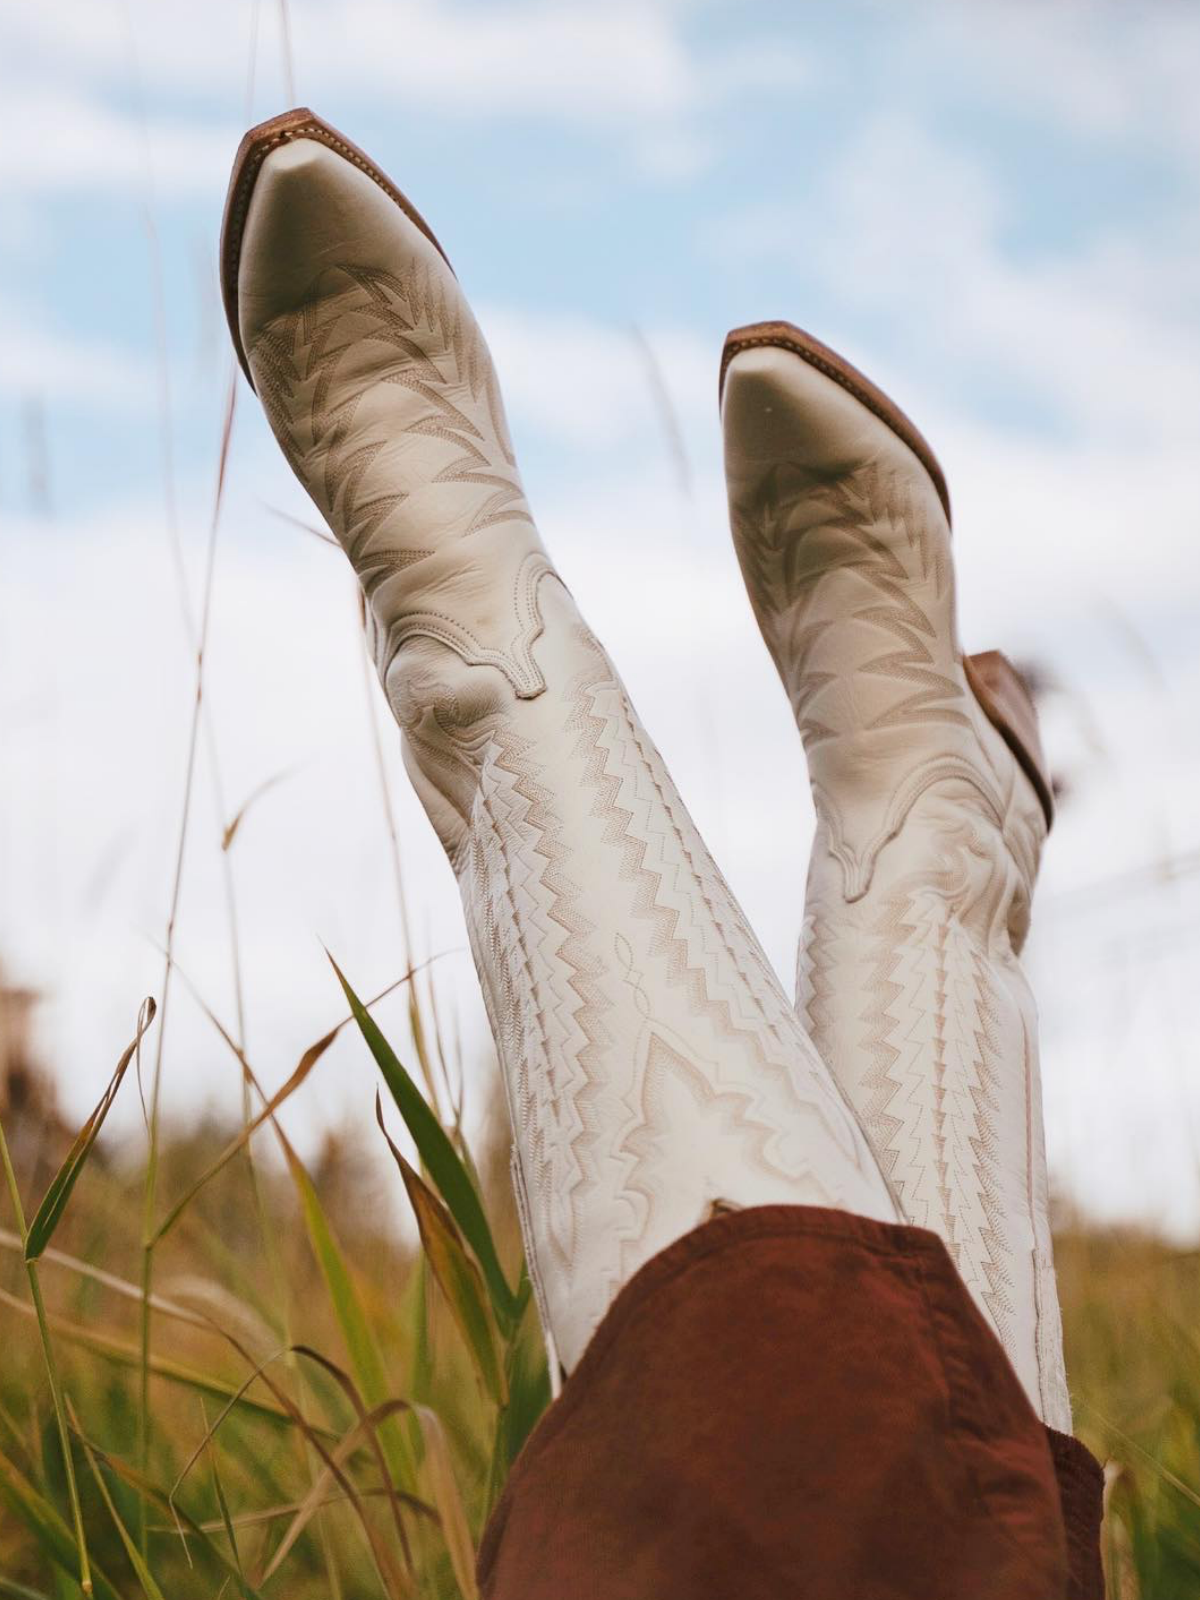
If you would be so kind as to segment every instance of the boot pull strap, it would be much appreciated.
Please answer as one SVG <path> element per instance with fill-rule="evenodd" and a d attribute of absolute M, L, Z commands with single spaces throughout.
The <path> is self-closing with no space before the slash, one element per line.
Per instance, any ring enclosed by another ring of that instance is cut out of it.
<path fill-rule="evenodd" d="M 1054 821 L 1054 802 L 1049 770 L 1040 740 L 1036 708 L 1027 682 L 1002 652 L 992 650 L 964 657 L 963 665 L 968 684 L 988 718 L 1004 739 L 1034 787 L 1045 815 L 1048 829 Z"/>

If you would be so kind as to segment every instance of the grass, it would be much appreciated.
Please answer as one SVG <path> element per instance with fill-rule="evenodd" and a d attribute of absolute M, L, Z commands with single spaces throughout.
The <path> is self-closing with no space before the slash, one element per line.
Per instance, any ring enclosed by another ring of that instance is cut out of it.
<path fill-rule="evenodd" d="M 379 1118 L 419 1226 L 420 1247 L 375 1224 L 363 1197 L 364 1154 L 332 1141 L 310 1171 L 291 1147 L 273 1114 L 317 1069 L 331 1036 L 315 1043 L 277 1094 L 266 1096 L 243 1057 L 254 1098 L 258 1159 L 244 1125 L 159 1134 L 158 1160 L 166 1198 L 151 1240 L 157 1261 L 144 1342 L 140 1265 L 148 1238 L 138 1225 L 145 1160 L 98 1140 L 101 1108 L 74 1142 L 35 1093 L 7 1112 L 11 1216 L 0 1235 L 0 1317 L 5 1331 L 0 1380 L 0 1597 L 146 1596 L 471 1597 L 473 1549 L 513 1458 L 550 1396 L 545 1361 L 521 1261 L 498 1116 L 475 1162 L 455 1120 L 441 1120 L 339 973 L 354 1025 L 380 1068 Z M 1077 1430 L 1108 1468 L 1106 1557 L 1113 1600 L 1172 1600 L 1200 1592 L 1200 1252 L 1173 1250 L 1149 1234 L 1096 1230 L 1068 1215 L 1057 1226 L 1057 1251 Z M 409 1163 L 389 1132 L 405 1125 L 421 1161 Z"/>
<path fill-rule="evenodd" d="M 421 1157 L 411 1164 L 387 1135 L 419 1225 L 420 1248 L 374 1226 L 363 1208 L 361 1154 L 332 1144 L 310 1172 L 273 1116 L 316 1067 L 332 1036 L 317 1042 L 275 1096 L 261 1095 L 250 1063 L 243 1062 L 256 1096 L 257 1140 L 274 1142 L 276 1159 L 250 1161 L 247 1129 L 210 1127 L 156 1141 L 161 1186 L 171 1191 L 151 1228 L 138 1228 L 146 1165 L 95 1143 L 102 1112 L 72 1144 L 36 1094 L 7 1114 L 12 1223 L 0 1232 L 0 1314 L 6 1353 L 0 1369 L 0 1596 L 228 1595 L 441 1596 L 472 1596 L 474 1547 L 512 1459 L 549 1398 L 545 1359 L 522 1266 L 500 1139 L 487 1141 L 482 1178 L 455 1125 L 440 1121 L 343 979 L 354 1022 L 381 1067 L 380 1126 L 405 1124 Z M 140 1269 L 148 1249 L 155 1255 L 154 1287 L 147 1300 Z"/>
<path fill-rule="evenodd" d="M 1105 1555 L 1109 1595 L 1115 1600 L 1184 1600 L 1200 1591 L 1200 1250 L 1174 1248 L 1148 1233 L 1132 1229 L 1094 1230 L 1076 1217 L 1061 1219 L 1056 1234 L 1056 1259 L 1076 1432 L 1107 1467 Z"/>

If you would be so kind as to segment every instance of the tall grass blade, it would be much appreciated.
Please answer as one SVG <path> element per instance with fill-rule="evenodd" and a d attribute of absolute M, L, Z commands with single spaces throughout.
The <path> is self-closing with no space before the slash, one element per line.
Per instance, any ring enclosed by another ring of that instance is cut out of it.
<path fill-rule="evenodd" d="M 507 1371 L 510 1400 L 503 1417 L 503 1476 L 520 1451 L 529 1435 L 550 1404 L 551 1397 L 544 1342 L 534 1316 L 524 1319 L 510 1346 Z M 528 1284 L 527 1276 L 522 1283 Z"/>
<path fill-rule="evenodd" d="M 52 1600 L 42 1591 L 36 1591 L 22 1584 L 0 1576 L 0 1600 Z"/>
<path fill-rule="evenodd" d="M 88 1463 L 105 1504 L 147 1600 L 166 1600 L 139 1548 L 125 1527 L 91 1449 L 85 1441 L 81 1441 Z"/>
<path fill-rule="evenodd" d="M 239 1514 L 233 1517 L 234 1528 L 258 1527 L 296 1515 L 303 1502 L 292 1501 L 287 1503 Z M 433 1524 L 437 1524 L 437 1514 L 433 1507 L 411 1495 L 401 1494 L 402 1503 L 417 1515 L 429 1519 Z M 386 1487 L 362 1487 L 358 1492 L 363 1500 L 385 1498 L 387 1493 Z M 219 1533 L 225 1530 L 220 1517 L 195 1525 L 204 1533 Z M 322 1502 L 322 1507 L 349 1505 L 349 1498 L 343 1494 L 330 1492 Z M 150 1527 L 151 1533 L 170 1533 L 178 1530 L 164 1523 Z M 387 1403 L 390 1409 L 404 1408 L 405 1402 L 394 1401 Z"/>
<path fill-rule="evenodd" d="M 505 1406 L 508 1396 L 498 1333 L 479 1268 L 468 1254 L 452 1216 L 406 1160 L 390 1136 L 384 1123 L 381 1100 L 376 1093 L 376 1119 L 402 1176 L 417 1221 L 425 1256 L 478 1369 L 487 1392 L 497 1406 Z"/>
<path fill-rule="evenodd" d="M 142 1290 L 132 1281 L 106 1271 L 54 1247 L 48 1247 L 40 1260 L 40 1265 L 52 1264 L 62 1266 L 85 1278 L 103 1286 L 118 1295 L 140 1302 Z M 206 1325 L 203 1317 L 156 1294 L 151 1302 L 154 1309 L 166 1316 L 199 1327 Z M 0 1229 L 0 1248 L 20 1251 L 23 1256 L 24 1246 L 21 1238 L 5 1229 Z"/>
<path fill-rule="evenodd" d="M 154 1234 L 152 1242 L 156 1243 L 168 1232 L 197 1194 L 248 1142 L 252 1136 L 306 1080 L 314 1067 L 335 1039 L 339 1030 L 335 1028 L 305 1051 L 293 1073 L 265 1104 L 258 1114 L 251 1119 L 166 1214 Z"/>
<path fill-rule="evenodd" d="M 417 1087 L 331 956 L 329 957 L 353 1014 L 425 1165 L 462 1234 L 476 1255 L 491 1293 L 494 1308 L 503 1325 L 511 1327 L 519 1308 L 501 1267 L 490 1228 L 479 1195 L 451 1141 Z"/>
<path fill-rule="evenodd" d="M 179 1471 L 168 1497 L 173 1512 L 181 1486 L 200 1456 L 210 1449 L 215 1436 L 242 1396 L 260 1377 L 266 1381 L 265 1375 L 268 1367 L 281 1357 L 285 1357 L 293 1352 L 285 1350 L 278 1351 L 254 1367 L 225 1405 L 211 1425 L 206 1422 L 204 1434 Z"/>
<path fill-rule="evenodd" d="M 181 1528 L 228 1573 L 245 1600 L 264 1600 L 258 1591 L 240 1575 L 232 1561 L 194 1518 L 170 1502 L 168 1496 L 149 1478 L 118 1457 L 77 1435 L 88 1456 L 93 1472 L 97 1470 L 96 1462 L 101 1462 L 115 1476 L 137 1491 L 143 1500 L 155 1505 L 162 1511 L 170 1515 L 175 1529 Z M 105 1487 L 101 1481 L 102 1493 Z"/>
<path fill-rule="evenodd" d="M 310 1176 L 280 1127 L 275 1126 L 300 1203 L 309 1239 L 326 1284 L 333 1308 L 343 1335 L 358 1388 L 370 1406 L 378 1405 L 390 1397 L 391 1388 L 373 1330 L 365 1313 L 357 1289 Z M 408 1488 L 415 1483 L 415 1464 L 412 1450 L 398 1427 L 389 1427 L 384 1434 L 385 1449 L 392 1475 Z"/>
<path fill-rule="evenodd" d="M 316 1364 L 339 1384 L 354 1410 L 364 1430 L 389 1498 L 389 1505 L 397 1535 L 407 1564 L 411 1570 L 412 1557 L 401 1514 L 400 1498 L 396 1491 L 380 1441 L 382 1426 L 377 1429 L 353 1381 L 338 1365 L 314 1349 L 302 1345 L 296 1347 L 297 1354 Z M 412 1410 L 406 1401 L 383 1402 L 377 1409 L 386 1421 L 393 1413 Z"/>
<path fill-rule="evenodd" d="M 328 1449 L 285 1392 L 263 1373 L 263 1379 L 275 1397 L 291 1414 L 322 1461 L 328 1467 L 352 1506 L 362 1528 L 380 1579 L 389 1595 L 404 1600 L 411 1592 L 408 1582 L 388 1548 L 380 1538 L 366 1514 L 361 1495 Z M 349 1383 L 344 1374 L 325 1358 L 317 1357 L 323 1366 L 339 1376 L 339 1381 Z M 316 1354 L 301 1346 L 295 1346 L 295 1353 L 311 1356 Z"/>
<path fill-rule="evenodd" d="M 475 1574 L 475 1552 L 451 1463 L 444 1432 L 436 1414 L 427 1407 L 420 1406 L 415 1409 L 422 1428 L 426 1448 L 425 1473 L 430 1485 L 431 1497 L 438 1511 L 450 1560 L 463 1600 L 479 1600 Z"/>
<path fill-rule="evenodd" d="M 86 1597 L 94 1594 L 89 1556 L 73 1459 L 68 1434 L 64 1398 L 42 1293 L 37 1261 L 26 1259 L 25 1264 L 54 1411 L 73 1522 L 80 1588 Z M 22 1242 L 23 1254 L 27 1254 L 29 1237 L 21 1196 L 4 1129 L 0 1122 L 0 1158 Z"/>
<path fill-rule="evenodd" d="M 59 1513 L 4 1453 L 0 1450 L 0 1499 L 58 1567 L 82 1587 L 83 1577 L 78 1547 L 70 1529 Z M 107 1578 L 92 1562 L 90 1566 L 91 1591 L 97 1600 L 123 1600 Z"/>
<path fill-rule="evenodd" d="M 244 1580 L 244 1571 L 234 1526 L 219 1470 L 216 1450 L 210 1433 L 208 1437 L 207 1452 L 214 1493 L 217 1501 L 222 1522 L 239 1579 Z M 207 1414 L 203 1413 L 207 1432 Z"/>
<path fill-rule="evenodd" d="M 551 1397 L 544 1343 L 535 1322 L 523 1317 L 508 1345 L 505 1357 L 505 1373 L 509 1396 L 508 1403 L 499 1413 L 492 1443 L 492 1450 L 484 1497 L 484 1515 L 489 1516 L 502 1492 L 512 1464 L 532 1430 L 549 1405 Z M 528 1280 L 523 1267 L 521 1289 L 527 1288 Z"/>
<path fill-rule="evenodd" d="M 65 1160 L 49 1186 L 43 1200 L 28 1227 L 24 1253 L 26 1262 L 36 1261 L 44 1251 L 60 1222 L 74 1187 L 84 1167 L 130 1064 L 156 1013 L 156 1002 L 148 996 L 141 1007 L 135 1037 L 123 1053 L 105 1090 L 93 1111 L 79 1131 Z"/>
<path fill-rule="evenodd" d="M 221 848 L 224 853 L 229 851 L 241 825 L 250 808 L 257 800 L 291 775 L 292 769 L 286 769 L 270 776 L 254 789 L 222 832 Z"/>
<path fill-rule="evenodd" d="M 261 502 L 268 513 L 276 518 L 312 535 L 340 552 L 342 548 L 339 540 L 325 529 L 317 527 L 316 525 L 280 508 Z"/>
<path fill-rule="evenodd" d="M 343 1255 L 307 1170 L 288 1141 L 284 1140 L 283 1146 L 288 1165 L 299 1196 L 309 1238 L 323 1275 L 350 1355 L 351 1364 L 362 1391 L 373 1404 L 387 1398 L 389 1386 L 376 1340 Z"/>
<path fill-rule="evenodd" d="M 151 1356 L 150 1372 L 156 1376 L 219 1400 L 228 1402 L 274 1424 L 290 1426 L 293 1420 L 287 1411 L 249 1397 L 242 1392 L 243 1387 L 167 1358 Z M 137 1369 L 141 1363 L 140 1347 L 52 1314 L 46 1320 L 60 1337 L 120 1366 Z M 0 1302 L 32 1318 L 37 1313 L 31 1308 L 0 1289 Z M 334 1437 L 328 1430 L 320 1429 L 329 1437 Z"/>
<path fill-rule="evenodd" d="M 328 1491 L 336 1471 L 359 1445 L 362 1438 L 371 1434 L 389 1417 L 412 1409 L 407 1402 L 395 1398 L 369 1412 L 362 1412 L 351 1429 L 331 1453 L 330 1462 L 316 1479 L 302 1502 L 293 1509 L 294 1515 L 283 1537 L 262 1574 L 261 1582 L 265 1584 L 279 1568 L 307 1524 L 318 1510 L 328 1503 Z M 385 1483 L 376 1493 L 382 1496 L 394 1495 L 397 1502 L 409 1510 L 436 1523 L 439 1519 L 435 1509 L 416 1496 L 395 1489 Z"/>

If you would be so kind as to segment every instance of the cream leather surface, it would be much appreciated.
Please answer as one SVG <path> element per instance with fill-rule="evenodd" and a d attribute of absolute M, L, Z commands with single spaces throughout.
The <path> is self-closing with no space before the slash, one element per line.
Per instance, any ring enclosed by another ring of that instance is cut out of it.
<path fill-rule="evenodd" d="M 851 393 L 790 351 L 768 347 L 741 351 L 727 369 L 723 407 L 727 478 L 734 540 L 756 617 L 786 688 L 807 755 L 817 817 L 798 969 L 798 1011 L 857 1113 L 908 1220 L 940 1233 L 1046 1423 L 1068 1432 L 1070 1425 L 1050 1236 L 1034 1000 L 1018 961 L 1047 824 L 1033 787 L 967 687 L 958 646 L 949 526 L 929 476 L 909 447 Z"/>
<path fill-rule="evenodd" d="M 559 1359 L 570 1369 L 622 1283 L 659 1250 L 704 1219 L 714 1201 L 816 1203 L 893 1221 L 899 1216 L 870 1148 L 705 848 L 613 668 L 545 556 L 523 495 L 486 346 L 453 276 L 433 246 L 369 177 L 322 144 L 301 138 L 269 154 L 250 203 L 239 276 L 240 324 L 254 379 L 283 452 L 348 553 L 366 592 L 375 660 L 403 737 L 405 763 L 458 876 L 469 934 L 501 1060 L 515 1138 L 514 1176 L 532 1274 Z"/>

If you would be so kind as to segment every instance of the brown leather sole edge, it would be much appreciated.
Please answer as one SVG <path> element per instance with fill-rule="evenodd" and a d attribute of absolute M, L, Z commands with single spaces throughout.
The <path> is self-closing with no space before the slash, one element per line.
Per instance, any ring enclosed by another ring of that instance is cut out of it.
<path fill-rule="evenodd" d="M 726 335 L 719 373 L 719 401 L 722 396 L 728 365 L 742 351 L 757 347 L 774 347 L 790 351 L 837 383 L 884 422 L 914 453 L 929 474 L 949 521 L 951 517 L 950 498 L 945 478 L 933 450 L 915 425 L 889 397 L 849 362 L 809 333 L 785 321 L 767 321 L 736 328 Z"/>
<path fill-rule="evenodd" d="M 222 220 L 219 253 L 222 295 L 226 317 L 238 360 L 253 390 L 254 384 L 241 338 L 237 304 L 237 281 L 244 227 L 255 184 L 268 153 L 294 138 L 308 138 L 324 144 L 365 173 L 391 198 L 434 246 L 453 273 L 449 259 L 429 226 L 400 190 L 356 145 L 306 107 L 297 107 L 252 127 L 242 138 L 233 165 Z"/>

